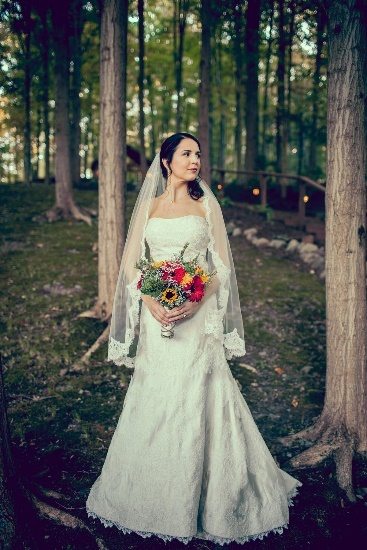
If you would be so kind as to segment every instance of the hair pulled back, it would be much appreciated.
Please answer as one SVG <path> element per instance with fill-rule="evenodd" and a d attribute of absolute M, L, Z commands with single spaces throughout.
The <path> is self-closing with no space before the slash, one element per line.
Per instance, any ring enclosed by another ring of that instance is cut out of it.
<path fill-rule="evenodd" d="M 165 139 L 161 146 L 160 153 L 160 164 L 163 177 L 167 180 L 168 174 L 167 170 L 162 161 L 163 159 L 167 160 L 170 165 L 174 154 L 177 149 L 179 144 L 183 139 L 188 138 L 193 139 L 197 143 L 200 149 L 200 143 L 196 137 L 189 133 L 185 132 L 180 132 L 172 135 Z M 202 197 L 204 193 L 200 185 L 201 178 L 199 174 L 194 180 L 187 182 L 188 192 L 191 197 L 195 200 L 197 200 Z"/>

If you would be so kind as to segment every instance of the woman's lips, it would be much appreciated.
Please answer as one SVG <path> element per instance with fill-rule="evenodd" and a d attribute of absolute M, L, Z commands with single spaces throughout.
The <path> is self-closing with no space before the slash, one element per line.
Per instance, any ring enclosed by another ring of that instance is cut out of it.
<path fill-rule="evenodd" d="M 197 172 L 197 168 L 191 168 L 193 169 L 189 169 L 189 171 L 196 172 Z"/>

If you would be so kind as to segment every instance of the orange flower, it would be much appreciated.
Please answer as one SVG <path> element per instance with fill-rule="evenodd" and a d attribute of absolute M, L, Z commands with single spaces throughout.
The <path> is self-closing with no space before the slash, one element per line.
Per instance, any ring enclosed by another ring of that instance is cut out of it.
<path fill-rule="evenodd" d="M 181 278 L 180 285 L 184 287 L 185 286 L 191 284 L 193 280 L 193 277 L 188 273 L 186 273 L 182 279 Z"/>

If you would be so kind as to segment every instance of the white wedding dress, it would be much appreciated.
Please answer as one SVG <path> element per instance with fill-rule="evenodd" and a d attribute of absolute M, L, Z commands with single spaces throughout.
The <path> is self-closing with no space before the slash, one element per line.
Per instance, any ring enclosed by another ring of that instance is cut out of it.
<path fill-rule="evenodd" d="M 92 487 L 86 505 L 88 515 L 100 519 L 105 526 L 114 526 L 126 533 L 134 532 L 144 537 L 155 535 L 166 541 L 174 539 L 187 543 L 195 537 L 223 545 L 234 541 L 240 543 L 263 537 L 271 532 L 282 533 L 289 520 L 289 506 L 302 483 L 278 467 L 260 433 L 228 365 L 223 345 L 218 340 L 202 332 L 207 304 L 216 297 L 212 295 L 197 311 L 195 315 L 176 324 L 174 338 L 161 338 L 161 327 L 143 302 L 140 320 L 140 333 L 133 376 L 126 394 L 123 408 L 100 475 Z M 208 226 L 204 217 L 190 215 L 172 219 L 152 218 L 148 221 L 145 236 L 154 260 L 169 259 L 189 241 L 190 245 L 185 253 L 185 259 L 200 253 L 199 262 L 205 267 L 208 241 Z"/>

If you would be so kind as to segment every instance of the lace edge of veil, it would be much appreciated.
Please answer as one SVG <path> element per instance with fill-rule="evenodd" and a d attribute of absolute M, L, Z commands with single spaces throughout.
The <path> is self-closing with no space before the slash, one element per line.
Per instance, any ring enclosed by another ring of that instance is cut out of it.
<path fill-rule="evenodd" d="M 126 286 L 129 293 L 129 297 L 131 301 L 131 304 L 128 310 L 128 316 L 130 320 L 130 324 L 131 328 L 127 328 L 125 334 L 125 342 L 120 342 L 116 340 L 111 336 L 109 336 L 108 349 L 108 361 L 113 361 L 114 365 L 121 366 L 125 365 L 129 368 L 135 368 L 135 358 L 129 356 L 129 350 L 134 340 L 135 330 L 139 322 L 140 312 L 140 302 L 141 292 L 137 287 L 137 282 L 139 278 L 139 272 L 132 282 Z"/>
<path fill-rule="evenodd" d="M 212 309 L 207 313 L 205 321 L 204 333 L 208 335 L 212 335 L 216 338 L 222 340 L 225 351 L 225 356 L 227 360 L 235 357 L 241 357 L 246 354 L 245 341 L 238 333 L 237 328 L 228 333 L 223 334 L 225 311 L 229 295 L 229 283 L 230 269 L 225 266 L 220 256 L 214 247 L 213 226 L 211 218 L 211 209 L 209 203 L 209 198 L 205 193 L 203 202 L 206 210 L 206 218 L 209 228 L 209 241 L 208 248 L 212 256 L 213 261 L 220 283 L 218 295 L 218 301 L 219 309 Z"/>

